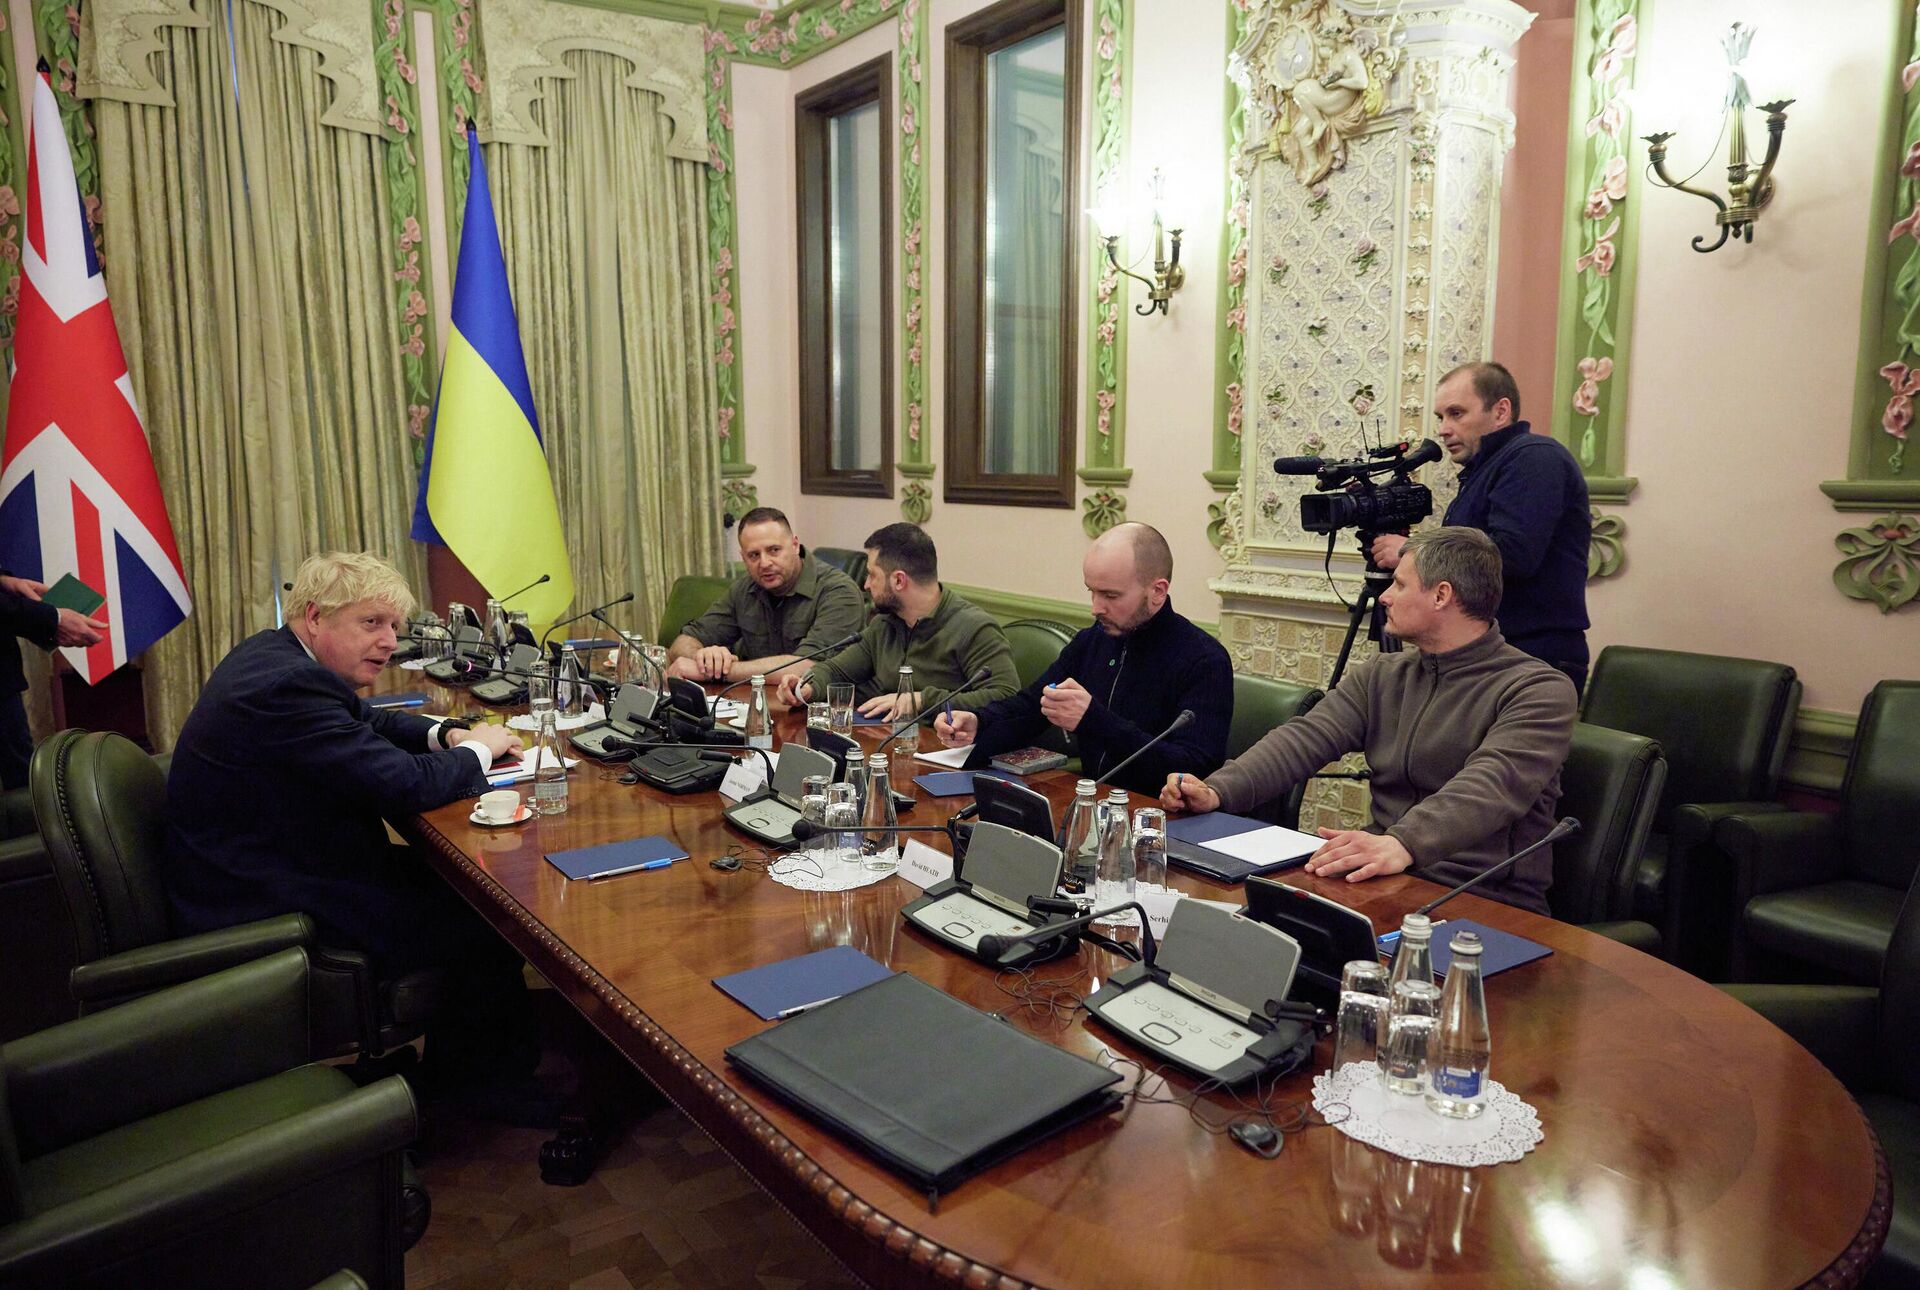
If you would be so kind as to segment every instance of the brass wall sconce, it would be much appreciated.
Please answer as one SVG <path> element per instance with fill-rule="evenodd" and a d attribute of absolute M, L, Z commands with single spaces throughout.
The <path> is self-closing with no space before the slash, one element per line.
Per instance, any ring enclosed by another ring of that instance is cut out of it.
<path fill-rule="evenodd" d="M 1163 228 L 1161 202 L 1164 192 L 1164 176 L 1159 168 L 1154 169 L 1150 183 L 1152 198 L 1151 218 L 1154 241 L 1152 278 L 1145 276 L 1120 263 L 1118 247 L 1125 224 L 1125 212 L 1106 205 L 1088 211 L 1095 222 L 1110 264 L 1116 272 L 1140 282 L 1149 288 L 1147 303 L 1134 306 L 1137 315 L 1167 314 L 1170 298 L 1184 285 L 1185 273 L 1179 262 L 1183 229 L 1179 227 Z M 1170 255 L 1166 244 L 1171 239 Z"/>
<path fill-rule="evenodd" d="M 1711 253 L 1733 239 L 1751 244 L 1754 225 L 1775 194 L 1771 176 L 1780 153 L 1787 118 L 1785 109 L 1796 100 L 1783 98 L 1759 106 L 1765 114 L 1769 141 L 1764 159 L 1756 170 L 1747 149 L 1745 114 L 1752 101 L 1743 67 L 1755 29 L 1735 22 L 1722 39 L 1729 67 L 1730 82 L 1725 103 L 1725 128 L 1729 136 L 1726 199 L 1686 181 L 1675 181 L 1666 168 L 1667 144 L 1676 134 L 1671 131 L 1647 135 L 1649 164 L 1658 185 L 1704 198 L 1718 209 L 1714 220 L 1720 229 L 1719 239 L 1706 246 L 1704 235 L 1692 238 L 1695 252 Z"/>

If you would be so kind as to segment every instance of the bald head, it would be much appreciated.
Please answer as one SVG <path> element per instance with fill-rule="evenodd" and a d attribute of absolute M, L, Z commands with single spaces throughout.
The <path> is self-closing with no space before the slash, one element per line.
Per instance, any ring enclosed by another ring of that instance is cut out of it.
<path fill-rule="evenodd" d="M 1133 631 L 1157 613 L 1167 600 L 1172 569 L 1171 552 L 1163 536 L 1149 525 L 1128 522 L 1111 529 L 1094 541 L 1082 564 L 1094 618 L 1108 634 L 1118 636 Z"/>

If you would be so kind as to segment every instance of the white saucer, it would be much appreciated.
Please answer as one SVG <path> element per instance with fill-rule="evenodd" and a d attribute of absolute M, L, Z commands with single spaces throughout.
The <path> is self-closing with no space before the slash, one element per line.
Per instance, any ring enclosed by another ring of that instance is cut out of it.
<path fill-rule="evenodd" d="M 477 803 L 469 817 L 470 823 L 484 827 L 504 827 L 525 822 L 532 814 L 530 806 L 523 802 L 515 816 L 508 820 L 496 822 L 483 817 Z"/>

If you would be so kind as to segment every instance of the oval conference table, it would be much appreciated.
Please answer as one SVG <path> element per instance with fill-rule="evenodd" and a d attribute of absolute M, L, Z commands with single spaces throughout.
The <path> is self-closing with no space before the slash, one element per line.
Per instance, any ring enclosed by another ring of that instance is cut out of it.
<path fill-rule="evenodd" d="M 717 793 L 670 797 L 585 758 L 572 773 L 569 811 L 500 830 L 472 825 L 466 800 L 417 816 L 402 829 L 446 879 L 630 1060 L 856 1274 L 875 1286 L 1485 1286 L 1753 1287 L 1854 1284 L 1884 1242 L 1890 1206 L 1886 1161 L 1852 1097 L 1810 1054 L 1741 1003 L 1670 965 L 1578 928 L 1465 894 L 1445 910 L 1549 945 L 1552 955 L 1490 978 L 1486 991 L 1494 1041 L 1492 1075 L 1538 1110 L 1545 1138 L 1524 1160 L 1471 1170 L 1407 1162 L 1322 1125 L 1287 1134 L 1278 1159 L 1262 1160 L 1170 1102 L 1140 1101 L 1056 1135 L 957 1186 L 932 1210 L 919 1190 L 730 1069 L 724 1050 L 769 1026 L 711 984 L 715 977 L 843 943 L 1066 1049 L 1096 1061 L 1147 1056 L 1077 1012 L 1025 1003 L 1002 986 L 1018 983 L 934 944 L 897 917 L 918 891 L 898 875 L 849 893 L 801 893 L 752 868 L 718 871 L 707 861 L 749 841 L 722 821 Z M 569 882 L 544 854 L 655 833 L 673 837 L 692 857 L 665 870 Z M 1407 874 L 1356 885 L 1295 872 L 1286 880 L 1354 906 L 1384 931 L 1441 889 Z M 1087 944 L 1034 973 L 1059 995 L 1087 996 L 1122 960 Z M 1330 1055 L 1323 1038 L 1312 1066 L 1278 1082 L 1270 1107 L 1297 1108 Z M 920 796 L 902 823 L 937 824 L 970 799 Z M 1203 1097 L 1198 1112 L 1217 1128 L 1245 1113 L 1227 1093 Z M 1240 892 L 1174 870 L 1173 884 L 1192 894 L 1237 902 Z M 1060 808 L 1071 799 L 1073 778 L 1057 770 L 1028 780 Z M 1187 1101 L 1196 1081 L 1170 1068 L 1158 1093 Z M 435 694 L 438 711 L 475 712 L 473 700 L 460 691 Z M 781 733 L 802 733 L 789 713 Z"/>

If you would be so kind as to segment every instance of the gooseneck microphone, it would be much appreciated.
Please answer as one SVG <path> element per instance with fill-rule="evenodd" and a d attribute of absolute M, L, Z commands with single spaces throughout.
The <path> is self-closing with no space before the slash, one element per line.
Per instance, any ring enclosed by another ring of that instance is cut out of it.
<path fill-rule="evenodd" d="M 1049 940 L 1088 928 L 1093 924 L 1129 910 L 1137 911 L 1143 939 L 1142 961 L 1150 963 L 1155 959 L 1156 947 L 1146 911 L 1137 901 L 1130 901 L 1056 923 L 1049 923 L 1031 932 L 1016 936 L 993 934 L 981 937 L 976 950 L 982 959 L 996 959 L 1005 963 L 1010 952 L 1023 945 Z"/>
<path fill-rule="evenodd" d="M 891 732 L 874 750 L 875 754 L 883 753 L 889 745 L 909 731 L 931 719 L 939 716 L 944 709 L 943 705 L 931 706 L 906 721 L 897 723 Z M 950 692 L 948 698 L 969 692 L 985 682 L 991 676 L 991 667 L 984 666 Z"/>
<path fill-rule="evenodd" d="M 1412 912 L 1424 915 L 1429 914 L 1443 903 L 1485 881 L 1509 870 L 1519 861 L 1550 845 L 1557 840 L 1579 831 L 1582 826 L 1578 820 L 1570 816 L 1561 819 L 1545 836 L 1501 862 L 1448 891 Z"/>
<path fill-rule="evenodd" d="M 921 832 L 942 833 L 952 837 L 952 824 L 899 826 L 875 827 L 859 826 L 833 827 L 802 818 L 795 821 L 791 828 L 791 834 L 796 842 L 845 833 L 855 833 L 881 835 Z"/>
<path fill-rule="evenodd" d="M 630 591 L 620 597 L 551 625 L 541 637 L 540 648 L 544 654 L 549 639 L 554 631 L 590 616 L 595 616 L 608 609 L 632 601 L 635 597 L 635 593 Z"/>
<path fill-rule="evenodd" d="M 543 573 L 538 579 L 506 596 L 497 598 L 502 605 L 535 587 L 551 581 L 551 574 Z"/>
<path fill-rule="evenodd" d="M 1119 773 L 1148 751 L 1170 736 L 1192 724 L 1196 718 L 1192 709 L 1182 709 L 1168 726 L 1099 778 L 1099 783 L 1107 783 L 1114 779 Z"/>
<path fill-rule="evenodd" d="M 831 653 L 837 653 L 858 642 L 861 633 L 854 632 L 848 634 L 839 640 L 807 654 L 801 655 L 759 675 L 767 677 L 803 662 L 813 661 Z M 748 677 L 728 685 L 715 696 L 715 704 L 741 686 L 750 685 L 754 677 Z"/>

